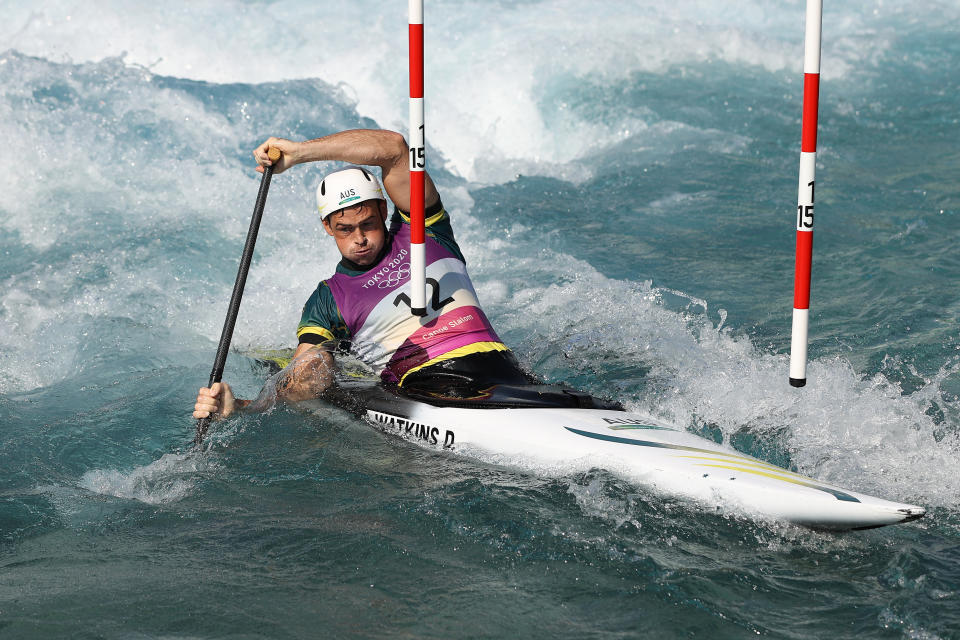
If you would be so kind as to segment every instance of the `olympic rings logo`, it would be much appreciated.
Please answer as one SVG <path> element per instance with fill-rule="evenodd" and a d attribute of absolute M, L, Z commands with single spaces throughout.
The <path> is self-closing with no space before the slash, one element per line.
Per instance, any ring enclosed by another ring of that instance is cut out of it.
<path fill-rule="evenodd" d="M 395 271 L 389 273 L 384 280 L 381 280 L 377 285 L 379 289 L 394 288 L 410 277 L 410 263 L 404 263 Z"/>

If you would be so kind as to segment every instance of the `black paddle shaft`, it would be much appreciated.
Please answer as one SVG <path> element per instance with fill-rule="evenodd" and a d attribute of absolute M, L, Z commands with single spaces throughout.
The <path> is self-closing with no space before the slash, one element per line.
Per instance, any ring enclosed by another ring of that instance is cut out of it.
<path fill-rule="evenodd" d="M 250 225 L 222 332 L 208 386 L 221 381 L 235 325 L 238 315 L 245 284 L 253 254 L 273 171 L 273 166 L 265 166 Z M 207 432 L 210 418 L 198 418 L 196 429 L 195 444 L 201 444 Z"/>

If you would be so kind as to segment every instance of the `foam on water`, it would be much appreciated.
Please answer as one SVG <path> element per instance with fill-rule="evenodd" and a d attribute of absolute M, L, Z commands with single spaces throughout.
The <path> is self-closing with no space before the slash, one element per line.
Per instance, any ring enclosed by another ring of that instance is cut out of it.
<path fill-rule="evenodd" d="M 706 302 L 651 285 L 605 278 L 587 263 L 542 248 L 533 256 L 522 232 L 516 241 L 485 237 L 482 230 L 466 223 L 467 245 L 485 255 L 499 255 L 501 260 L 473 262 L 473 272 L 480 277 L 479 294 L 495 315 L 501 333 L 511 336 L 529 368 L 598 393 L 626 400 L 631 408 L 658 414 L 681 426 L 708 425 L 718 428 L 726 440 L 750 435 L 783 444 L 790 460 L 801 473 L 867 493 L 930 505 L 959 506 L 960 480 L 953 471 L 960 462 L 960 432 L 945 427 L 930 410 L 932 400 L 956 415 L 957 399 L 940 386 L 960 365 L 953 363 L 910 395 L 880 373 L 866 378 L 839 356 L 811 361 L 808 385 L 801 394 L 787 384 L 788 356 L 763 353 L 744 334 L 723 328 L 723 309 L 711 321 Z M 530 285 L 536 281 L 552 282 L 547 286 Z"/>
<path fill-rule="evenodd" d="M 501 181 L 520 171 L 552 172 L 561 164 L 629 137 L 649 124 L 645 114 L 631 107 L 612 111 L 603 122 L 593 121 L 564 100 L 555 101 L 550 94 L 569 87 L 617 86 L 634 74 L 712 62 L 756 67 L 768 73 L 799 72 L 802 56 L 802 7 L 786 2 L 713 3 L 691 0 L 660 5 L 556 1 L 515 3 L 447 2 L 427 7 L 428 140 L 446 155 L 448 168 L 471 180 Z M 90 4 L 48 0 L 41 3 L 3 3 L 5 19 L 0 41 L 21 52 L 59 61 L 96 61 L 118 55 L 155 73 L 218 82 L 264 82 L 295 78 L 322 78 L 354 97 L 359 112 L 385 126 L 406 130 L 406 59 L 395 52 L 406 50 L 405 4 L 384 5 L 367 0 L 334 6 L 312 3 L 199 2 L 173 10 L 163 5 L 145 5 L 132 12 L 119 0 Z M 828 8 L 824 29 L 824 76 L 837 78 L 851 73 L 876 73 L 879 57 L 903 31 L 917 28 L 912 3 L 877 1 L 868 10 Z M 960 17 L 960 9 L 952 2 L 938 2 L 934 10 L 945 22 Z M 473 27 L 481 15 L 486 28 Z"/>
<path fill-rule="evenodd" d="M 8 319 L 0 333 L 5 392 L 43 386 L 72 375 L 79 337 L 62 329 L 65 318 L 123 317 L 207 336 L 217 335 L 219 313 L 198 313 L 209 299 L 221 306 L 228 296 L 234 255 L 244 233 L 258 176 L 250 171 L 249 148 L 263 137 L 265 109 L 251 116 L 244 96 L 269 95 L 254 87 L 243 87 L 221 108 L 204 101 L 204 84 L 175 84 L 119 59 L 77 65 L 52 63 L 7 52 L 0 66 L 8 92 L 1 103 L 3 136 L 24 152 L 23 160 L 1 176 L 4 191 L 20 197 L 4 200 L 1 226 L 14 250 L 33 257 L 33 267 L 9 275 L 0 302 Z M 720 426 L 726 436 L 745 428 L 761 432 L 785 428 L 792 459 L 801 471 L 840 483 L 935 504 L 956 502 L 937 488 L 958 486 L 950 470 L 957 461 L 956 433 L 937 442 L 933 420 L 924 413 L 938 390 L 938 379 L 907 398 L 881 376 L 865 380 L 843 360 L 831 359 L 811 363 L 811 383 L 802 400 L 783 384 L 769 386 L 784 368 L 784 356 L 761 353 L 746 337 L 714 328 L 704 309 L 690 313 L 664 307 L 664 289 L 605 278 L 587 263 L 545 250 L 531 254 L 539 235 L 517 225 L 513 235 L 533 242 L 490 237 L 486 226 L 466 213 L 473 203 L 462 183 L 438 174 L 483 296 L 491 304 L 496 321 L 530 362 L 543 342 L 568 355 L 575 370 L 589 372 L 592 362 L 612 361 L 646 369 L 654 407 L 682 425 L 702 421 Z M 289 271 L 290 255 L 309 255 L 319 266 L 335 261 L 334 247 L 319 241 L 319 223 L 310 214 L 308 180 L 323 168 L 299 177 L 277 179 L 235 341 L 237 347 L 287 345 L 303 297 L 324 274 L 323 268 Z M 523 100 L 536 101 L 537 88 L 531 84 L 513 88 L 521 98 L 520 118 L 512 119 L 501 134 L 519 142 L 520 155 L 536 165 L 541 154 L 569 167 L 582 150 L 557 154 L 550 141 L 564 139 L 561 129 L 548 131 L 523 116 Z M 650 154 L 659 158 L 688 139 L 710 146 L 710 137 L 662 122 L 644 132 Z M 341 91 L 319 83 L 287 98 L 304 106 L 312 99 L 344 100 Z M 612 69 L 612 49 L 584 68 L 551 70 L 552 76 L 590 72 L 590 64 Z M 626 377 L 616 392 L 650 404 L 650 393 L 636 395 L 637 378 Z M 459 158 L 485 158 L 451 142 L 442 149 L 456 166 Z M 499 154 L 511 151 L 495 131 L 481 137 Z M 530 68 L 512 75 L 531 83 L 544 71 Z M 537 47 L 552 35 L 548 24 L 531 39 Z M 637 25 L 611 30 L 614 43 Z M 53 335 L 59 336 L 54 350 L 39 348 Z M 593 137 L 587 147 L 595 150 L 608 144 Z M 529 63 L 542 66 L 554 59 L 540 56 Z M 489 77 L 475 84 L 482 89 L 496 81 Z M 518 134 L 519 128 L 534 133 L 528 140 Z M 484 131 L 483 122 L 462 129 Z M 337 128 L 337 119 L 318 122 Z M 670 199 L 649 204 L 669 207 Z"/>
<path fill-rule="evenodd" d="M 366 606 L 375 622 L 359 633 L 393 636 L 435 620 L 433 637 L 449 637 L 458 619 L 423 615 L 420 576 L 431 571 L 446 589 L 428 604 L 489 615 L 527 624 L 534 609 L 614 636 L 641 622 L 689 634 L 737 619 L 716 637 L 778 632 L 800 619 L 797 635 L 827 635 L 841 626 L 861 635 L 942 633 L 953 621 L 960 454 L 960 364 L 956 344 L 954 152 L 958 3 L 887 1 L 826 8 L 824 19 L 823 188 L 818 181 L 818 255 L 816 329 L 806 389 L 786 385 L 790 270 L 796 180 L 802 2 L 578 4 L 569 0 L 428 3 L 427 119 L 430 161 L 485 308 L 501 336 L 530 368 L 812 476 L 867 493 L 934 508 L 920 523 L 842 537 L 710 517 L 591 465 L 517 473 L 380 438 L 345 412 L 309 417 L 287 410 L 218 426 L 204 453 L 186 454 L 193 392 L 207 378 L 258 184 L 249 151 L 269 134 L 304 139 L 351 127 L 407 127 L 404 4 L 206 1 L 181 6 L 0 0 L 0 133 L 10 157 L 0 183 L 0 525 L 12 585 L 0 594 L 16 617 L 6 632 L 74 617 L 46 634 L 163 635 L 163 630 L 276 635 L 276 608 L 308 593 L 287 635 L 310 635 L 319 616 L 333 633 L 366 624 L 352 612 Z M 314 214 L 312 190 L 325 165 L 275 176 L 226 374 L 245 398 L 257 393 L 265 372 L 236 351 L 292 345 L 301 304 L 338 258 Z M 366 573 L 389 585 L 373 609 Z M 198 606 L 183 598 L 184 583 L 196 589 Z M 693 623 L 677 627 L 677 604 Z"/>
<path fill-rule="evenodd" d="M 94 493 L 141 501 L 150 504 L 160 504 L 179 500 L 190 494 L 195 482 L 195 476 L 199 471 L 214 468 L 209 460 L 194 454 L 166 454 L 155 461 L 125 473 L 117 470 L 109 470 L 96 469 L 84 473 L 79 480 L 78 486 Z"/>

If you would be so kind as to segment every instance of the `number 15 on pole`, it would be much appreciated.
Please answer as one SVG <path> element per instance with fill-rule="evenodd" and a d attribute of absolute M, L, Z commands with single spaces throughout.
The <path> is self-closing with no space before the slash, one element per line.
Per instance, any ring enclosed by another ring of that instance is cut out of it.
<path fill-rule="evenodd" d="M 821 40 L 822 0 L 807 0 L 804 55 L 804 78 L 801 139 L 796 234 L 796 257 L 789 383 L 795 387 L 803 387 L 806 383 L 806 371 L 814 215 L 814 202 Z"/>

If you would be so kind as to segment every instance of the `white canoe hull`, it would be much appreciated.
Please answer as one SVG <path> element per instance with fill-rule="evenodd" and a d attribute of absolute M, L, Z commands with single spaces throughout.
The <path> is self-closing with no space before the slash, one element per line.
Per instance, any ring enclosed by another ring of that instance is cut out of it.
<path fill-rule="evenodd" d="M 866 495 L 787 471 L 648 416 L 615 410 L 564 408 L 529 408 L 473 409 L 442 407 L 385 395 L 368 402 L 360 411 L 375 427 L 428 447 L 442 449 L 476 458 L 522 468 L 567 473 L 600 468 L 667 495 L 683 497 L 713 511 L 738 514 L 757 519 L 783 521 L 815 528 L 838 530 L 872 528 L 914 520 L 925 515 L 925 508 Z"/>

